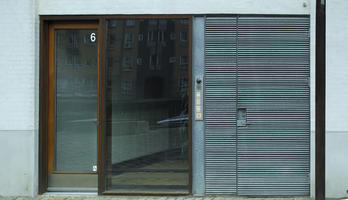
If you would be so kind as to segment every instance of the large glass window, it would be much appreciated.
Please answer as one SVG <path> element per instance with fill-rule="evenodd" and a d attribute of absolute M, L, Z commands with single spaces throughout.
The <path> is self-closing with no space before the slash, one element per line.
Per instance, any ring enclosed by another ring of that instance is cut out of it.
<path fill-rule="evenodd" d="M 189 144 L 188 139 L 188 66 L 189 50 L 188 23 L 184 23 L 179 19 L 137 19 L 131 20 L 119 19 L 117 20 L 108 20 L 107 27 L 107 46 L 106 57 L 108 61 L 106 68 L 106 113 L 106 130 L 105 183 L 107 192 L 188 192 L 189 175 L 188 148 Z"/>

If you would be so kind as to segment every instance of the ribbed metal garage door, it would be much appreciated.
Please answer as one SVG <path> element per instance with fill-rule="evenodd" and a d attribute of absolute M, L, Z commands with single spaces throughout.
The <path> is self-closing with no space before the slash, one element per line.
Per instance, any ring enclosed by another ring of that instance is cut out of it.
<path fill-rule="evenodd" d="M 206 20 L 205 41 L 205 97 L 204 101 L 205 109 L 205 164 L 206 173 L 205 177 L 206 185 L 206 193 L 236 193 L 236 99 L 236 17 L 229 18 L 209 18 Z"/>
<path fill-rule="evenodd" d="M 205 92 L 206 178 L 206 193 L 235 193 L 241 195 L 309 195 L 310 138 L 309 75 L 309 17 L 254 17 L 238 16 L 229 18 L 207 17 L 205 36 Z M 246 123 L 237 125 L 237 116 L 246 117 Z"/>

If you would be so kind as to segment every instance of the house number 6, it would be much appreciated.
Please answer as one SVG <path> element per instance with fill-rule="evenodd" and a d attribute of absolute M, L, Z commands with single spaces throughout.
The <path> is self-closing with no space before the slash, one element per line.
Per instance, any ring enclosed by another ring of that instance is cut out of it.
<path fill-rule="evenodd" d="M 95 42 L 96 40 L 96 33 L 92 33 L 91 32 L 90 37 L 91 42 Z"/>

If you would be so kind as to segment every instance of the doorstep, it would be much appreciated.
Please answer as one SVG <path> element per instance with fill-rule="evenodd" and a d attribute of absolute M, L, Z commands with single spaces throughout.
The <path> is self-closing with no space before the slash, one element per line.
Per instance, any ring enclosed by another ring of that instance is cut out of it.
<path fill-rule="evenodd" d="M 116 195 L 110 196 L 99 196 L 94 193 L 81 193 L 69 194 L 63 193 L 59 194 L 55 193 L 47 193 L 34 197 L 21 197 L 17 196 L 9 197 L 1 197 L 0 195 L 0 200 L 244 200 L 248 199 L 257 200 L 309 200 L 312 198 L 306 197 L 244 197 L 229 195 L 216 195 L 194 196 L 190 195 L 184 196 L 120 196 Z"/>

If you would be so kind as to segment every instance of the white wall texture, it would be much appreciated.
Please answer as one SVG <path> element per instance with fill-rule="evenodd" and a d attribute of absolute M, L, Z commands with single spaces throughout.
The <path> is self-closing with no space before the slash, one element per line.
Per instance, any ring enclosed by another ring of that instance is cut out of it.
<path fill-rule="evenodd" d="M 326 138 L 327 136 L 326 145 L 326 175 L 327 179 L 326 183 L 326 187 L 327 196 L 332 197 L 348 197 L 348 145 L 348 86 L 348 58 L 347 54 L 348 50 L 348 1 L 340 0 L 329 0 L 327 3 L 327 38 L 326 42 L 327 68 L 327 84 L 326 89 L 327 95 Z"/>
<path fill-rule="evenodd" d="M 133 0 L 129 1 L 119 0 L 76 0 L 72 1 L 68 0 L 39 0 L 39 14 L 202 14 L 213 13 L 254 14 L 309 14 L 311 0 L 232 0 L 234 1 L 228 0 Z M 307 2 L 308 6 L 303 8 L 303 2 Z"/>
<path fill-rule="evenodd" d="M 0 3 L 0 39 L 0 157 L 0 195 L 25 195 L 29 196 L 37 194 L 37 154 L 38 133 L 37 129 L 38 109 L 38 38 L 39 34 L 38 15 L 51 15 L 74 14 L 84 15 L 93 14 L 221 14 L 311 14 L 311 83 L 312 87 L 311 96 L 312 155 L 311 176 L 311 196 L 313 196 L 314 182 L 314 136 L 315 116 L 314 109 L 315 95 L 314 90 L 315 56 L 315 0 L 218 0 L 193 0 L 189 1 L 183 0 L 134 0 L 130 1 L 114 0 L 13 0 Z M 327 4 L 327 151 L 327 197 L 347 197 L 348 183 L 348 161 L 346 155 L 348 151 L 348 107 L 348 88 L 348 72 L 347 68 L 348 60 L 348 30 L 347 19 L 348 1 L 342 0 L 329 0 Z M 308 4 L 305 8 L 302 3 Z"/>
<path fill-rule="evenodd" d="M 0 7 L 0 92 L 0 180 L 0 195 L 22 195 L 31 196 L 36 192 L 37 182 L 37 163 L 36 154 L 37 132 L 36 85 L 36 64 L 38 54 L 36 50 L 37 42 L 36 38 L 37 36 L 35 16 L 36 6 L 34 0 L 14 0 L 12 1 L 1 2 Z"/>

